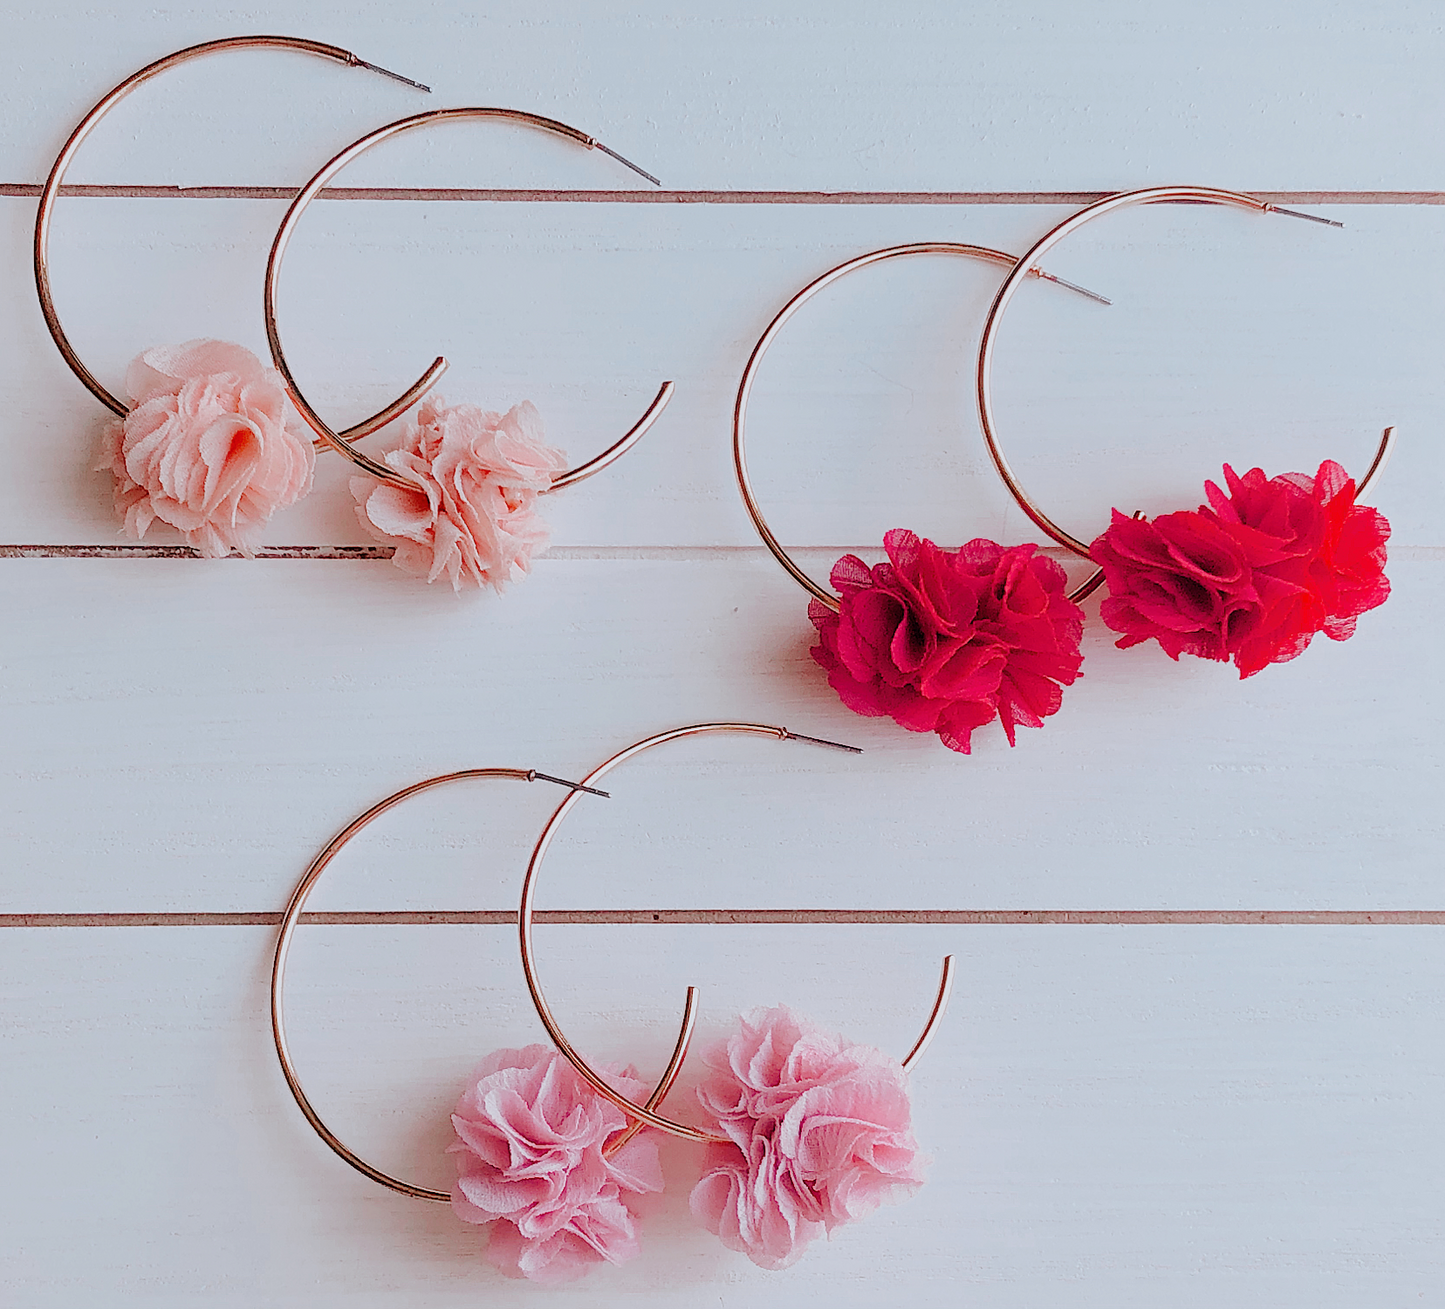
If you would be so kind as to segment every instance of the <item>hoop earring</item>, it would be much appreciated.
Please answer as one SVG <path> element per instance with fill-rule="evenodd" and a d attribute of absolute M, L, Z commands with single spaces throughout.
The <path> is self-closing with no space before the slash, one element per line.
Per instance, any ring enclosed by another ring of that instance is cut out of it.
<path fill-rule="evenodd" d="M 813 1237 L 868 1213 L 897 1192 L 914 1190 L 924 1181 L 910 1124 L 907 1072 L 932 1042 L 953 985 L 953 956 L 943 959 L 940 983 L 923 1031 L 902 1061 L 826 1033 L 782 1005 L 743 1014 L 737 1033 L 705 1057 L 710 1074 L 698 1091 L 698 1101 L 714 1126 L 702 1129 L 662 1115 L 653 1104 L 635 1104 L 583 1058 L 561 1030 L 541 987 L 532 940 L 535 893 L 541 866 L 556 831 L 576 800 L 576 791 L 563 800 L 542 831 L 527 867 L 519 914 L 519 940 L 526 983 L 538 1015 L 559 1052 L 594 1093 L 634 1120 L 623 1139 L 647 1126 L 708 1146 L 703 1175 L 691 1194 L 693 1215 L 728 1246 L 767 1270 L 794 1264 Z M 625 761 L 667 742 L 714 733 L 741 733 L 858 752 L 854 747 L 761 724 L 716 721 L 674 729 L 636 742 L 592 770 L 582 781 L 591 787 Z M 822 1090 L 826 1104 L 819 1116 L 834 1124 L 846 1118 L 854 1135 L 841 1149 L 818 1148 L 807 1095 Z M 688 986 L 674 1060 L 684 1057 L 696 1018 L 697 987 Z"/>
<path fill-rule="evenodd" d="M 1012 747 L 1017 724 L 1038 727 L 1061 706 L 1063 688 L 1079 677 L 1082 613 L 1066 588 L 1063 568 L 1028 545 L 1006 547 L 980 537 L 951 552 L 902 528 L 884 534 L 888 563 L 869 568 L 858 556 L 846 555 L 835 563 L 829 579 L 839 596 L 820 585 L 794 561 L 767 524 L 752 487 L 745 452 L 747 406 L 759 365 L 781 329 L 810 298 L 851 272 L 892 259 L 927 254 L 963 256 L 1009 267 L 1018 277 L 1016 257 L 997 250 L 959 243 L 925 242 L 880 249 L 844 262 L 807 284 L 778 311 L 753 348 L 738 386 L 733 419 L 733 458 L 739 489 L 754 527 L 773 556 L 810 595 L 809 614 L 820 641 L 810 652 L 845 705 L 862 716 L 889 717 L 910 731 L 935 732 L 949 749 L 970 754 L 972 732 L 998 718 Z M 1107 304 L 1102 296 L 1032 267 L 1028 273 Z"/>
<path fill-rule="evenodd" d="M 439 396 L 427 401 L 400 446 L 378 461 L 353 448 L 321 418 L 300 388 L 286 358 L 276 320 L 280 268 L 292 234 L 310 202 L 341 169 L 376 144 L 413 129 L 444 121 L 501 119 L 523 124 L 608 154 L 657 186 L 657 179 L 594 138 L 554 119 L 505 108 L 465 107 L 423 113 L 393 122 L 355 141 L 323 165 L 293 200 L 276 234 L 268 262 L 265 283 L 265 321 L 272 358 L 295 407 L 317 435 L 381 485 L 356 477 L 351 485 L 361 525 L 379 541 L 397 546 L 394 561 L 399 567 L 430 582 L 446 576 L 457 591 L 465 584 L 503 589 L 504 583 L 527 571 L 532 555 L 546 544 L 547 528 L 534 511 L 538 496 L 575 484 L 601 471 L 625 454 L 655 423 L 676 387 L 665 381 L 639 420 L 612 447 L 569 471 L 562 452 L 545 446 L 540 417 L 531 402 L 521 402 L 502 417 L 471 405 L 448 407 Z M 407 394 L 424 393 L 446 369 L 447 361 L 439 355 Z"/>
<path fill-rule="evenodd" d="M 1036 262 L 1067 235 L 1100 216 L 1136 205 L 1191 202 L 1294 217 L 1338 227 L 1343 224 L 1228 191 L 1193 187 L 1160 187 L 1116 195 L 1087 206 L 1050 230 L 1022 257 L 1001 286 L 986 319 L 977 361 L 977 398 L 981 429 L 996 470 L 1024 514 L 1056 543 L 1100 565 L 1077 594 L 1081 597 L 1106 582 L 1110 591 L 1100 610 L 1106 625 L 1123 634 L 1115 645 L 1125 649 L 1152 639 L 1176 662 L 1182 653 L 1223 662 L 1233 660 L 1242 678 L 1300 655 L 1318 632 L 1338 641 L 1352 636 L 1359 615 L 1383 603 L 1390 593 L 1384 572 L 1389 523 L 1378 511 L 1357 503 L 1377 480 L 1394 446 L 1394 429 L 1387 426 L 1367 472 L 1358 486 L 1334 460 L 1325 460 L 1313 476 L 1295 473 L 1267 478 L 1257 466 L 1240 476 L 1224 464 L 1227 492 L 1211 481 L 1204 484 L 1208 505 L 1147 520 L 1113 510 L 1111 525 L 1089 545 L 1054 523 L 1030 497 L 1009 464 L 998 438 L 992 398 L 992 367 L 1002 315 Z"/>
<path fill-rule="evenodd" d="M 328 1127 L 304 1091 L 288 1046 L 284 1007 L 286 969 L 292 940 L 312 890 L 339 850 L 372 821 L 417 794 L 459 781 L 485 779 L 548 782 L 606 798 L 604 791 L 527 769 L 488 768 L 457 771 L 427 779 L 393 793 L 356 818 L 332 839 L 305 870 L 282 915 L 274 952 L 270 986 L 270 1015 L 274 1046 L 285 1082 L 308 1124 L 336 1155 L 373 1182 L 409 1197 L 452 1205 L 459 1219 L 492 1228 L 487 1257 L 506 1274 L 553 1282 L 569 1280 L 600 1261 L 621 1263 L 636 1254 L 634 1196 L 663 1187 L 654 1142 L 634 1142 L 626 1118 L 589 1092 L 561 1058 L 541 1045 L 493 1052 L 472 1077 L 452 1119 L 459 1138 L 448 1150 L 463 1160 L 458 1183 L 449 1193 L 405 1181 L 364 1160 Z M 527 1158 L 503 1164 L 477 1165 L 474 1154 L 482 1136 L 495 1146 L 505 1138 L 486 1118 L 487 1098 L 497 1094 L 513 1105 L 521 1097 L 563 1134 L 561 1139 L 540 1143 Z M 680 1039 L 660 1080 L 645 1102 L 649 1111 L 659 1106 L 673 1085 L 686 1055 L 687 1039 Z M 646 1086 L 630 1068 L 607 1070 L 629 1093 L 640 1094 Z M 548 1181 L 556 1182 L 563 1195 L 546 1193 Z M 574 1168 L 583 1179 L 569 1186 Z M 484 1181 L 482 1191 L 468 1182 Z"/>
<path fill-rule="evenodd" d="M 314 460 L 313 444 L 287 427 L 281 379 L 241 345 L 197 339 L 175 347 L 152 347 L 130 363 L 126 381 L 129 405 L 111 392 L 79 358 L 60 322 L 51 292 L 48 247 L 52 215 L 67 169 L 89 133 L 114 106 L 141 85 L 185 61 L 225 51 L 254 48 L 293 50 L 370 71 L 429 93 L 427 87 L 330 44 L 283 36 L 246 36 L 209 41 L 176 51 L 132 74 L 103 96 L 74 128 L 53 164 L 40 195 L 33 240 L 33 269 L 40 308 L 50 334 L 68 367 L 97 400 L 117 417 L 106 429 L 96 470 L 111 473 L 115 480 L 115 505 L 127 533 L 139 540 L 157 518 L 179 530 L 190 545 L 209 558 L 252 551 L 252 538 L 276 510 L 289 506 L 310 490 Z M 423 392 L 415 388 L 340 436 L 348 442 L 380 429 L 409 407 Z"/>

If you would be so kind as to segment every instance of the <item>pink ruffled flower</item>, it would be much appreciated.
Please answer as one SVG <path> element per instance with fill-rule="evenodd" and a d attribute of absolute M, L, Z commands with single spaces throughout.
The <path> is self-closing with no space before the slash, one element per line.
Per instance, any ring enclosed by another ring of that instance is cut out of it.
<path fill-rule="evenodd" d="M 1116 510 L 1110 527 L 1092 544 L 1092 556 L 1103 567 L 1110 594 L 1100 609 L 1106 624 L 1124 636 L 1115 643 L 1123 649 L 1154 638 L 1174 660 L 1184 653 L 1219 661 L 1233 660 L 1243 678 L 1300 655 L 1318 632 L 1338 641 L 1352 636 L 1358 615 L 1383 603 L 1390 593 L 1384 571 L 1389 524 L 1376 510 L 1355 503 L 1356 486 L 1337 462 L 1325 461 L 1314 477 L 1294 473 L 1267 479 L 1258 467 L 1240 477 L 1226 464 L 1227 494 L 1212 482 L 1206 484 L 1207 507 L 1163 515 L 1151 521 L 1127 518 Z"/>
<path fill-rule="evenodd" d="M 900 1062 L 871 1047 L 847 1044 L 780 1006 L 743 1015 L 739 1032 L 705 1056 L 710 1073 L 698 1090 L 699 1102 L 731 1145 L 708 1145 L 704 1176 L 691 1193 L 693 1215 L 727 1245 L 765 1269 L 781 1269 L 793 1264 L 816 1235 L 867 1215 L 881 1204 L 921 1186 L 923 1162 L 910 1127 L 911 1115 L 905 1073 Z"/>
<path fill-rule="evenodd" d="M 538 497 L 567 466 L 563 453 L 544 444 L 540 416 L 531 402 L 522 402 L 502 416 L 467 404 L 448 408 L 440 397 L 427 398 L 399 448 L 384 455 L 386 464 L 421 484 L 414 489 L 357 477 L 350 482 L 361 524 L 378 540 L 396 545 L 396 565 L 431 582 L 446 576 L 457 591 L 465 584 L 488 585 L 500 592 L 507 582 L 528 571 L 532 555 L 545 548 L 550 531 L 536 510 Z"/>
<path fill-rule="evenodd" d="M 854 555 L 843 556 L 833 568 L 830 581 L 842 600 L 837 614 L 815 600 L 808 610 L 821 642 L 810 652 L 845 705 L 860 715 L 890 717 L 910 731 L 936 732 L 948 748 L 969 754 L 972 731 L 998 717 L 1012 746 L 1017 724 L 1037 727 L 1060 708 L 1063 688 L 1079 677 L 1082 612 L 1067 596 L 1064 571 L 1029 544 L 1007 548 L 982 538 L 949 552 L 907 530 L 893 530 L 883 537 L 889 561 L 870 568 Z"/>
<path fill-rule="evenodd" d="M 126 388 L 133 405 L 126 417 L 106 425 L 96 469 L 115 476 L 115 505 L 130 536 L 140 539 L 156 518 L 180 530 L 188 543 L 208 557 L 222 557 L 235 550 L 250 554 L 255 533 L 267 523 L 274 512 L 295 502 L 310 489 L 315 461 L 311 439 L 287 428 L 284 389 L 280 375 L 243 347 L 216 340 L 194 340 L 179 346 L 150 348 L 135 359 L 127 371 Z"/>
<path fill-rule="evenodd" d="M 560 1054 L 541 1044 L 494 1052 L 480 1066 L 451 1118 L 458 1139 L 447 1151 L 456 1155 L 459 1175 L 452 1192 L 453 1211 L 466 1222 L 492 1225 L 487 1257 L 505 1274 L 551 1284 L 572 1280 L 602 1262 L 621 1264 L 638 1254 L 632 1196 L 661 1191 L 663 1184 L 655 1141 L 640 1134 L 609 1159 L 603 1147 L 628 1125 L 623 1113 L 590 1089 Z M 645 1098 L 648 1089 L 631 1067 L 620 1072 L 604 1069 L 613 1086 L 630 1100 Z"/>

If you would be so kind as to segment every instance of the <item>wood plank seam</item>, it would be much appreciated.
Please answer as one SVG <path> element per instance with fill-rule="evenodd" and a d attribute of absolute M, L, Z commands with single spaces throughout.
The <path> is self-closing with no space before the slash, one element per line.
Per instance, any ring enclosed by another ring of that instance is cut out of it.
<path fill-rule="evenodd" d="M 1016 910 L 644 909 L 636 910 L 538 910 L 533 917 L 539 923 L 597 925 L 620 924 L 776 925 L 788 924 L 939 925 L 1445 925 L 1445 910 Z M 0 928 L 277 926 L 281 920 L 281 912 L 19 913 L 0 914 Z M 338 911 L 302 913 L 300 922 L 321 925 L 516 925 L 516 910 L 441 910 L 437 911 Z"/>
<path fill-rule="evenodd" d="M 950 205 L 959 206 L 1086 205 L 1107 197 L 1112 191 L 800 191 L 387 187 L 334 187 L 321 190 L 319 200 L 446 201 L 505 203 L 701 204 L 706 205 Z M 59 195 L 82 198 L 211 199 L 292 200 L 294 187 L 227 185 L 182 186 L 159 184 L 65 184 Z M 1445 204 L 1445 191 L 1249 191 L 1251 195 L 1274 204 L 1429 206 Z M 0 183 L 0 197 L 39 198 L 42 187 L 33 183 Z"/>
<path fill-rule="evenodd" d="M 637 546 L 555 546 L 539 557 L 556 561 L 625 560 L 683 560 L 724 557 L 764 556 L 767 549 L 760 545 L 721 545 L 675 546 L 645 545 Z M 201 560 L 205 557 L 192 547 L 139 544 L 0 544 L 0 559 L 82 558 L 87 559 L 174 559 Z M 251 559 L 386 561 L 393 557 L 394 547 L 357 545 L 259 546 Z M 1445 560 L 1445 546 L 1390 546 L 1392 561 L 1433 562 Z M 877 542 L 858 544 L 793 547 L 796 551 L 835 555 L 880 549 Z M 1060 547 L 1040 547 L 1039 552 L 1064 564 L 1078 558 Z M 226 558 L 237 562 L 247 557 L 234 553 Z"/>

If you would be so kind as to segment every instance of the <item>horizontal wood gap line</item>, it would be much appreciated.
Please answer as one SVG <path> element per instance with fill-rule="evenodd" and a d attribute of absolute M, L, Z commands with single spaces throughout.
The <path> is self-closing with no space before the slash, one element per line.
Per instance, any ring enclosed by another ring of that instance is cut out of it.
<path fill-rule="evenodd" d="M 196 549 L 186 546 L 84 544 L 76 545 L 34 544 L 0 544 L 0 558 L 56 558 L 201 559 L 206 558 Z M 394 546 L 290 546 L 260 547 L 249 557 L 261 559 L 336 559 L 358 561 L 388 561 L 394 556 Z M 248 557 L 233 553 L 226 558 L 238 560 Z"/>
<path fill-rule="evenodd" d="M 537 910 L 533 919 L 540 924 L 737 924 L 1028 925 L 1445 925 L 1444 910 L 947 910 L 662 909 L 656 910 Z M 163 913 L 0 913 L 0 927 L 42 928 L 63 927 L 144 927 L 277 926 L 283 916 L 278 912 Z M 300 922 L 321 925 L 516 925 L 516 910 L 461 910 L 457 911 L 350 911 L 302 913 Z"/>
<path fill-rule="evenodd" d="M 336 200 L 453 201 L 486 202 L 753 205 L 1084 205 L 1117 193 L 1113 191 L 770 191 L 736 190 L 611 190 L 480 188 L 340 187 L 322 189 L 318 198 Z M 61 187 L 61 196 L 104 198 L 223 199 L 288 200 L 294 198 L 296 188 L 268 186 L 188 186 L 129 184 L 96 185 L 68 184 Z M 1445 205 L 1445 191 L 1252 191 L 1252 196 L 1279 204 L 1394 205 Z M 35 183 L 0 183 L 0 196 L 37 198 L 43 188 Z"/>
<path fill-rule="evenodd" d="M 732 556 L 766 556 L 766 546 L 750 545 L 656 546 L 589 546 L 551 547 L 537 558 L 558 561 L 616 560 L 692 560 Z M 188 546 L 105 544 L 0 544 L 0 558 L 33 559 L 66 558 L 95 559 L 175 559 L 200 560 L 206 557 Z M 389 561 L 394 554 L 394 547 L 357 545 L 353 546 L 302 545 L 259 547 L 250 558 L 258 559 Z M 1419 546 L 1391 545 L 1390 554 L 1395 561 L 1445 561 L 1445 546 Z M 821 552 L 833 555 L 880 549 L 878 542 L 865 545 L 788 546 L 794 553 Z M 1078 558 L 1061 547 L 1043 546 L 1040 551 L 1063 562 Z M 227 560 L 241 560 L 247 557 L 232 553 Z"/>

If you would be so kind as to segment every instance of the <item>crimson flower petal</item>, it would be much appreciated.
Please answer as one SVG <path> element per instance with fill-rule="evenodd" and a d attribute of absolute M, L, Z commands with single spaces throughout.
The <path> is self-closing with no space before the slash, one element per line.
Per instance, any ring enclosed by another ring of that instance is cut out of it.
<path fill-rule="evenodd" d="M 1358 615 L 1383 603 L 1390 591 L 1384 572 L 1389 525 L 1376 510 L 1355 503 L 1356 485 L 1338 464 L 1327 460 L 1313 477 L 1294 473 L 1268 478 L 1256 467 L 1241 476 L 1224 466 L 1226 489 L 1206 483 L 1207 505 L 1146 521 L 1128 518 L 1115 510 L 1110 527 L 1091 545 L 1092 558 L 1103 568 L 1110 593 L 1100 608 L 1105 623 L 1121 635 L 1121 649 L 1153 639 L 1175 660 L 1183 652 L 1219 661 L 1233 660 L 1242 678 L 1300 655 L 1318 632 L 1340 641 L 1352 635 Z"/>
<path fill-rule="evenodd" d="M 837 614 L 815 600 L 808 611 L 819 638 L 811 652 L 844 704 L 862 716 L 888 716 L 909 730 L 936 732 L 948 748 L 968 754 L 971 732 L 998 717 L 1012 745 L 1017 723 L 1037 726 L 1061 704 L 1061 689 L 1079 677 L 1082 611 L 1067 598 L 1064 571 L 1030 545 L 1008 547 L 980 538 L 955 551 L 946 550 L 901 528 L 884 535 L 888 562 L 869 569 L 855 556 L 843 556 L 830 574 L 841 599 Z M 1055 688 L 1053 696 L 1037 690 L 1040 679 Z M 1023 683 L 1031 689 L 1025 696 L 1016 689 Z"/>

